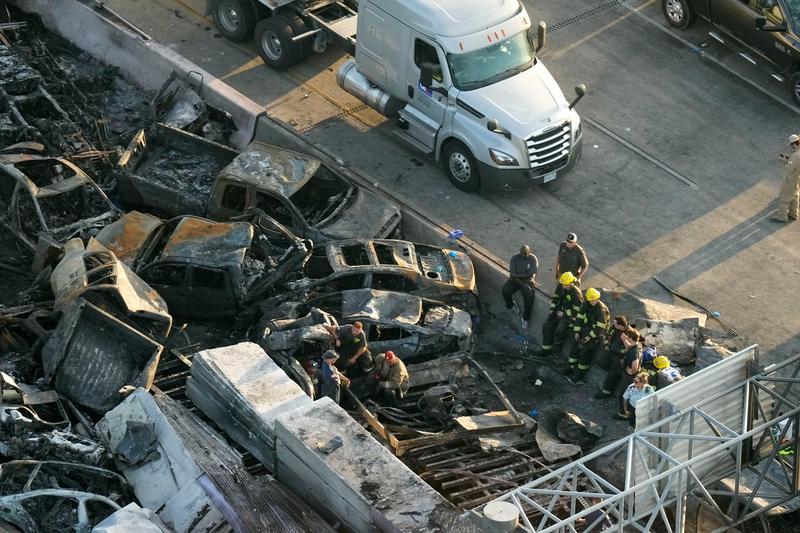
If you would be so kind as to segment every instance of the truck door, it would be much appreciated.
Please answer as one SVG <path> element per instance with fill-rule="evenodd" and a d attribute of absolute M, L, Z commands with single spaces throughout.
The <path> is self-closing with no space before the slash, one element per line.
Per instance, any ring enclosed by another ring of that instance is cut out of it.
<path fill-rule="evenodd" d="M 711 12 L 712 22 L 724 29 L 732 36 L 748 46 L 755 47 L 757 34 L 761 32 L 756 28 L 755 23 L 756 12 L 749 4 L 749 0 L 711 0 Z"/>
<path fill-rule="evenodd" d="M 448 103 L 447 91 L 451 85 L 448 71 L 442 67 L 446 64 L 444 52 L 436 45 L 418 34 L 412 34 L 411 58 L 409 62 L 407 86 L 408 103 L 415 109 L 402 114 L 403 118 L 413 123 L 409 129 L 409 134 L 432 150 L 435 145 L 436 135 L 443 124 Z M 420 80 L 421 66 L 426 63 L 433 65 L 433 87 L 424 87 Z M 435 91 L 439 88 L 444 94 Z"/>
<path fill-rule="evenodd" d="M 757 30 L 754 36 L 754 46 L 760 50 L 767 58 L 776 64 L 781 70 L 788 71 L 792 64 L 791 50 L 793 46 L 790 42 L 785 31 L 770 32 Z M 787 28 L 787 14 L 777 0 L 751 0 L 757 16 L 765 16 L 767 25 Z"/>
<path fill-rule="evenodd" d="M 187 305 L 188 315 L 193 318 L 204 319 L 224 317 L 236 315 L 239 302 L 234 293 L 236 289 L 232 286 L 230 276 L 226 270 L 197 266 L 193 266 L 190 272 L 190 279 L 186 292 L 191 305 Z"/>

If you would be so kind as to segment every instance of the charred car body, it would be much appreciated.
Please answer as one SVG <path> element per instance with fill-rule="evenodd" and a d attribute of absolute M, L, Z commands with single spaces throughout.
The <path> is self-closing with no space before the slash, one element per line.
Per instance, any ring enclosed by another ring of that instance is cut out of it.
<path fill-rule="evenodd" d="M 256 207 L 288 228 L 295 234 L 318 243 L 355 237 L 386 237 L 396 233 L 400 220 L 399 210 L 384 200 L 347 182 L 315 158 L 293 151 L 253 141 L 241 155 L 222 145 L 159 123 L 150 139 L 144 130 L 138 133 L 120 159 L 117 176 L 120 197 L 127 205 L 148 207 L 170 216 L 187 215 L 207 216 L 215 220 L 230 220 Z M 176 175 L 176 167 L 183 169 Z"/>
<path fill-rule="evenodd" d="M 403 359 L 407 360 L 442 355 L 471 348 L 472 340 L 471 316 L 466 312 L 437 301 L 399 292 L 377 291 L 369 289 L 355 289 L 324 295 L 296 305 L 292 314 L 296 317 L 304 317 L 314 325 L 305 325 L 299 328 L 317 328 L 319 318 L 330 314 L 341 324 L 359 321 L 363 324 L 371 352 L 378 353 L 390 350 Z M 283 321 L 269 321 L 261 344 L 271 355 L 276 339 L 287 336 L 283 334 L 270 338 L 270 331 L 277 330 L 279 334 L 287 328 Z M 307 338 L 301 334 L 299 338 L 305 343 Z M 287 341 L 281 340 L 280 346 L 287 345 Z M 293 325 L 292 329 L 299 329 Z"/>
<path fill-rule="evenodd" d="M 303 270 L 303 278 L 286 284 L 290 291 L 284 299 L 300 291 L 307 291 L 315 293 L 328 293 L 361 288 L 402 292 L 435 299 L 470 310 L 475 307 L 477 291 L 473 264 L 464 252 L 396 240 L 377 240 L 355 239 L 332 242 L 323 247 L 316 247 Z"/>
<path fill-rule="evenodd" d="M 310 252 L 310 243 L 299 240 L 284 228 L 265 217 L 259 217 L 259 228 L 269 228 L 270 234 L 260 231 L 257 236 L 255 226 L 244 221 L 223 223 L 191 216 L 178 217 L 156 225 L 152 217 L 134 212 L 106 228 L 99 236 L 113 249 L 130 259 L 133 249 L 137 250 L 132 268 L 166 300 L 172 314 L 201 319 L 219 318 L 235 316 L 251 301 L 267 291 L 289 273 L 302 267 Z"/>
<path fill-rule="evenodd" d="M 87 236 L 115 218 L 120 213 L 104 193 L 87 174 L 67 159 L 24 154 L 0 155 L 0 221 L 24 246 L 37 255 L 34 261 L 34 269 L 38 271 L 46 260 L 50 248 L 58 248 L 69 239 L 76 236 Z"/>

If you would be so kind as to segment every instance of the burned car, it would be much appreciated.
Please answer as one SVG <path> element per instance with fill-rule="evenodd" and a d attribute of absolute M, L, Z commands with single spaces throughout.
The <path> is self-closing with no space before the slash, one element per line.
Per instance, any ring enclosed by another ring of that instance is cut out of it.
<path fill-rule="evenodd" d="M 0 155 L 0 222 L 31 251 L 38 255 L 34 260 L 34 270 L 40 269 L 49 255 L 58 255 L 51 248 L 57 249 L 70 238 L 78 236 L 86 237 L 119 215 L 119 211 L 90 177 L 74 164 L 67 159 L 24 154 Z"/>
<path fill-rule="evenodd" d="M 355 289 L 321 296 L 295 306 L 293 314 L 298 317 L 308 314 L 315 308 L 335 317 L 340 324 L 362 321 L 371 353 L 392 351 L 404 360 L 423 358 L 427 356 L 438 356 L 462 350 L 470 350 L 473 341 L 471 318 L 468 313 L 437 301 L 404 293 L 363 289 Z M 263 345 L 270 355 L 273 347 L 268 334 Z M 282 321 L 273 321 L 267 324 L 270 330 L 276 329 L 273 325 Z"/>
<path fill-rule="evenodd" d="M 319 244 L 332 240 L 360 237 L 369 238 L 386 238 L 394 235 L 399 228 L 400 213 L 397 207 L 347 181 L 317 159 L 301 153 L 258 142 L 253 142 L 220 173 L 213 191 L 210 212 L 211 218 L 224 219 L 251 206 L 260 209 L 298 235 Z"/>
<path fill-rule="evenodd" d="M 332 242 L 323 247 L 316 247 L 303 270 L 303 278 L 285 283 L 289 291 L 287 297 L 298 291 L 312 291 L 318 293 L 327 293 L 360 288 L 404 292 L 423 297 L 433 298 L 460 307 L 475 307 L 477 291 L 473 265 L 469 257 L 463 252 L 398 240 L 378 240 L 355 239 Z"/>
<path fill-rule="evenodd" d="M 79 298 L 83 298 L 123 322 L 158 342 L 164 342 L 170 333 L 172 318 L 168 311 L 167 304 L 159 294 L 144 282 L 109 250 L 94 239 L 90 239 L 85 248 L 81 239 L 75 238 L 65 244 L 63 257 L 51 274 L 50 283 L 55 298 L 54 307 L 56 311 L 61 311 L 66 304 Z"/>
<path fill-rule="evenodd" d="M 136 135 L 119 161 L 116 176 L 121 200 L 128 206 L 145 207 L 170 216 L 187 215 L 206 216 L 214 220 L 230 220 L 256 207 L 291 230 L 294 234 L 318 243 L 355 237 L 382 238 L 393 235 L 399 227 L 400 214 L 398 209 L 384 200 L 347 182 L 317 159 L 297 152 L 254 141 L 240 154 L 227 147 L 187 132 L 159 123 L 151 137 L 143 130 Z"/>
<path fill-rule="evenodd" d="M 126 250 L 123 255 L 130 257 L 131 249 L 138 248 L 133 264 L 134 271 L 166 300 L 171 314 L 200 319 L 222 318 L 235 316 L 247 305 L 269 290 L 289 273 L 302 267 L 310 252 L 310 243 L 302 241 L 276 223 L 268 228 L 265 223 L 268 219 L 260 219 L 258 227 L 245 221 L 223 223 L 192 216 L 178 217 L 153 227 L 153 221 L 136 213 L 129 220 L 126 216 L 99 236 L 106 239 L 111 249 Z M 126 239 L 132 235 L 145 236 L 141 246 Z"/>

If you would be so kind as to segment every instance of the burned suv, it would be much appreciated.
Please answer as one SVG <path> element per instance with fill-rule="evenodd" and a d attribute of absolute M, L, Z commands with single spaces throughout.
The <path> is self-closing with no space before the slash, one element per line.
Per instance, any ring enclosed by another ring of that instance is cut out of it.
<path fill-rule="evenodd" d="M 244 221 L 223 223 L 192 216 L 177 217 L 166 222 L 153 223 L 154 217 L 134 212 L 106 228 L 97 236 L 108 248 L 127 258 L 132 257 L 132 249 L 136 249 L 133 270 L 166 300 L 171 314 L 200 319 L 222 318 L 235 316 L 254 299 L 267 292 L 287 274 L 302 267 L 310 252 L 310 243 L 302 241 L 278 224 L 265 229 L 266 218 L 259 219 L 259 227 Z"/>

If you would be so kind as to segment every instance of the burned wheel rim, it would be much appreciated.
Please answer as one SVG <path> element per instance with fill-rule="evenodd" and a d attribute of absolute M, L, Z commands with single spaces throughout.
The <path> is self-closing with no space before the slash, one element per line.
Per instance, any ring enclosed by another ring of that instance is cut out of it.
<path fill-rule="evenodd" d="M 217 8 L 216 17 L 219 24 L 223 30 L 229 33 L 233 33 L 237 32 L 240 26 L 242 18 L 242 13 L 239 12 L 239 6 L 236 2 L 230 1 L 223 1 L 218 4 Z"/>
<path fill-rule="evenodd" d="M 458 151 L 454 151 L 450 156 L 448 160 L 448 165 L 451 176 L 456 180 L 462 183 L 466 183 L 469 182 L 472 175 L 472 169 L 470 160 L 466 155 Z"/>
<path fill-rule="evenodd" d="M 270 59 L 274 61 L 280 61 L 283 54 L 283 49 L 280 38 L 277 34 L 272 31 L 268 30 L 262 33 L 261 40 L 261 47 L 264 53 Z"/>
<path fill-rule="evenodd" d="M 665 12 L 667 17 L 675 24 L 679 25 L 683 23 L 685 19 L 686 15 L 683 4 L 680 0 L 666 0 L 665 5 Z"/>

